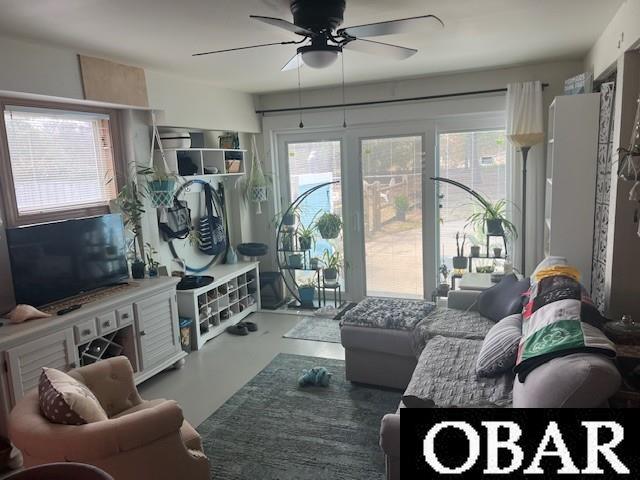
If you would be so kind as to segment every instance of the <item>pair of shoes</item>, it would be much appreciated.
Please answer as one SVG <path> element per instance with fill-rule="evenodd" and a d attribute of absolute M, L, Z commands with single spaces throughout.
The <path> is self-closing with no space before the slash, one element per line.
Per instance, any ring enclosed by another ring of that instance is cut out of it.
<path fill-rule="evenodd" d="M 250 332 L 254 332 L 258 330 L 257 324 L 253 322 L 239 322 L 238 324 L 227 327 L 226 330 L 228 333 L 241 336 L 246 336 Z"/>

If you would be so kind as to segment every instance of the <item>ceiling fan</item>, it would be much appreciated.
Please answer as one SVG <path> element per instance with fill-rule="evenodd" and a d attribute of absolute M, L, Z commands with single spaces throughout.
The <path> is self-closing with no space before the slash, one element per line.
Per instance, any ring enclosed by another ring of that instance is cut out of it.
<path fill-rule="evenodd" d="M 250 18 L 284 29 L 303 37 L 299 40 L 268 43 L 235 48 L 197 53 L 192 56 L 198 56 L 249 49 L 277 45 L 300 45 L 295 56 L 281 69 L 285 71 L 297 68 L 303 64 L 313 68 L 326 68 L 334 63 L 343 49 L 384 56 L 399 60 L 406 59 L 418 52 L 414 49 L 362 38 L 402 33 L 431 24 L 440 27 L 444 27 L 442 20 L 433 14 L 336 29 L 342 23 L 347 0 L 291 0 L 290 7 L 293 17 L 293 23 L 283 19 L 262 16 L 250 15 Z"/>

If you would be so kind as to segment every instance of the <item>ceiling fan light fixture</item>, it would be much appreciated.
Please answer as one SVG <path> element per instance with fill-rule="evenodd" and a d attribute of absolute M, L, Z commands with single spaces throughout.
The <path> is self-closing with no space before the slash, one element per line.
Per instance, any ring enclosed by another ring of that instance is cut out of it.
<path fill-rule="evenodd" d="M 317 48 L 313 46 L 308 46 L 299 48 L 298 53 L 300 53 L 304 64 L 312 68 L 319 69 L 326 68 L 332 65 L 337 59 L 341 48 L 336 46 L 325 46 L 321 48 Z"/>

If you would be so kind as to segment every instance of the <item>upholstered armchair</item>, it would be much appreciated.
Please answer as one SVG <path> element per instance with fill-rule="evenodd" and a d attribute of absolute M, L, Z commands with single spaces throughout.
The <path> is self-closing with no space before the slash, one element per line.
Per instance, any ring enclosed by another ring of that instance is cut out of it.
<path fill-rule="evenodd" d="M 10 440 L 22 451 L 26 467 L 54 462 L 67 461 L 91 464 L 102 469 L 118 480 L 173 480 L 181 478 L 197 480 L 210 479 L 208 460 L 202 451 L 201 439 L 190 424 L 183 419 L 182 411 L 176 402 L 164 399 L 145 401 L 141 399 L 135 386 L 132 367 L 126 357 L 116 357 L 67 372 L 73 377 L 85 384 L 95 395 L 108 415 L 108 420 L 76 426 L 55 424 L 48 421 L 40 412 L 37 390 L 32 391 L 20 400 L 10 414 L 9 425 Z"/>

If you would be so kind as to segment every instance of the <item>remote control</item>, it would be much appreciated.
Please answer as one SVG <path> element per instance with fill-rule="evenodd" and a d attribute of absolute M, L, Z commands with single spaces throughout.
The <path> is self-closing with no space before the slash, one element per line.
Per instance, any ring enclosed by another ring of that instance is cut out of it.
<path fill-rule="evenodd" d="M 57 315 L 60 316 L 69 313 L 78 309 L 82 307 L 82 305 L 80 304 L 75 304 L 57 311 Z"/>

